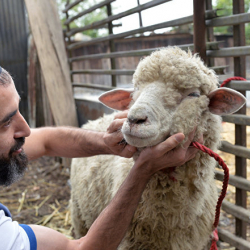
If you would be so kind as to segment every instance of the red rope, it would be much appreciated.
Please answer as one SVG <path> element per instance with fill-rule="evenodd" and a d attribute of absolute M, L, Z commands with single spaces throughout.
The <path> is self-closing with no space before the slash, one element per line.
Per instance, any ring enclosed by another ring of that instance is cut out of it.
<path fill-rule="evenodd" d="M 229 170 L 227 166 L 224 162 L 220 157 L 219 155 L 212 151 L 212 150 L 197 142 L 192 142 L 191 145 L 204 152 L 208 154 L 212 157 L 217 161 L 219 162 L 219 163 L 222 167 L 224 171 L 224 177 L 223 184 L 220 196 L 219 196 L 216 207 L 215 218 L 214 223 L 213 225 L 215 229 L 217 228 L 219 221 L 220 214 L 220 210 L 222 203 L 223 200 L 226 194 L 227 190 L 228 183 L 229 179 Z M 212 244 L 210 250 L 217 250 L 216 240 L 215 236 L 212 241 Z"/>
<path fill-rule="evenodd" d="M 236 77 L 232 77 L 225 80 L 223 82 L 220 86 L 220 87 L 224 87 L 227 83 L 233 80 L 246 81 L 246 79 L 242 77 L 234 76 Z"/>
<path fill-rule="evenodd" d="M 213 235 L 212 242 L 210 250 L 218 250 L 217 247 L 216 241 L 217 242 L 219 240 L 218 235 L 218 231 L 216 228 L 213 232 Z"/>
<path fill-rule="evenodd" d="M 224 162 L 220 157 L 219 155 L 212 151 L 212 150 L 197 142 L 192 142 L 191 145 L 204 152 L 208 154 L 214 158 L 215 160 L 219 162 L 219 163 L 222 167 L 224 171 L 224 177 L 222 189 L 221 193 L 217 202 L 215 218 L 214 223 L 214 228 L 216 228 L 218 226 L 220 213 L 220 208 L 223 200 L 226 194 L 229 178 L 229 170 L 227 166 Z"/>
<path fill-rule="evenodd" d="M 192 142 L 191 145 L 213 157 L 222 167 L 224 171 L 224 177 L 223 184 L 220 196 L 219 196 L 216 207 L 215 218 L 213 226 L 214 226 L 214 230 L 213 234 L 212 243 L 210 250 L 217 250 L 217 247 L 216 243 L 218 240 L 218 233 L 217 228 L 219 221 L 220 214 L 220 210 L 222 203 L 222 202 L 225 197 L 228 185 L 229 179 L 229 170 L 227 166 L 224 162 L 220 157 L 219 155 L 212 151 L 212 150 L 197 142 Z M 246 81 L 246 79 L 242 77 L 239 77 L 235 76 L 237 77 L 232 77 L 225 80 L 223 82 L 220 86 L 220 87 L 224 87 L 227 83 L 233 80 Z"/>

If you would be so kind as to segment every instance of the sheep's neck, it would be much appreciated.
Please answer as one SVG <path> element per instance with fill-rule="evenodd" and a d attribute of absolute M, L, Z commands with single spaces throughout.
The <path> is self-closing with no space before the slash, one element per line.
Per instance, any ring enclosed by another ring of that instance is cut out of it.
<path fill-rule="evenodd" d="M 176 167 L 171 167 L 169 168 L 168 168 L 161 170 L 161 172 L 169 176 L 169 179 L 173 181 L 177 181 L 176 179 L 173 175 L 174 171 L 175 173 Z M 138 158 L 143 149 L 146 149 L 144 148 L 137 148 L 137 150 L 135 154 L 133 156 L 134 161 L 136 161 Z"/>

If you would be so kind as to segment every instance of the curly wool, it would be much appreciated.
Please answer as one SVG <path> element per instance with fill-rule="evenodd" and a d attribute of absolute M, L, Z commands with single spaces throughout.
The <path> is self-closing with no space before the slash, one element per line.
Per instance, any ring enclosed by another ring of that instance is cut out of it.
<path fill-rule="evenodd" d="M 159 172 L 152 177 L 145 189 L 129 229 L 118 249 L 123 250 L 201 250 L 207 243 L 212 232 L 217 198 L 217 193 L 214 178 L 215 160 L 203 152 L 198 152 L 194 158 L 182 166 L 176 168 L 175 172 Z M 177 48 L 168 47 L 155 52 L 141 61 L 138 66 L 133 77 L 135 90 L 131 104 L 131 110 L 135 107 L 142 94 L 154 81 L 154 86 L 159 88 L 157 95 L 162 97 L 162 107 L 152 107 L 169 134 L 182 132 L 187 136 L 197 125 L 195 140 L 203 133 L 204 138 L 204 145 L 215 151 L 219 144 L 221 118 L 209 113 L 207 94 L 217 87 L 218 80 L 213 71 L 206 68 L 200 58 Z M 71 170 L 71 182 L 72 186 L 71 201 L 72 224 L 77 237 L 82 237 L 100 213 L 111 200 L 124 180 L 134 163 L 133 159 L 127 159 L 109 155 L 93 156 L 95 157 L 73 159 Z M 90 122 L 82 128 L 101 131 L 105 131 L 114 118 L 114 113 Z M 184 90 L 195 87 L 200 89 L 201 97 L 192 99 L 181 100 Z M 163 109 L 170 109 L 175 111 L 171 115 L 162 113 Z M 141 112 L 143 105 L 135 112 Z M 153 96 L 149 103 L 154 103 Z M 167 132 L 163 130 L 161 134 Z"/>

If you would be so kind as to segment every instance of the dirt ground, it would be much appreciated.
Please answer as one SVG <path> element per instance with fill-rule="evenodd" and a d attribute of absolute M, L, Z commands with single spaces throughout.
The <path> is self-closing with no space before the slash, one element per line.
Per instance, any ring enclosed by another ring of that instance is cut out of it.
<path fill-rule="evenodd" d="M 20 223 L 31 224 L 37 224 L 47 226 L 59 231 L 71 239 L 71 234 L 72 230 L 70 222 L 70 215 L 68 207 L 70 196 L 70 188 L 68 183 L 69 177 L 69 169 L 56 162 L 54 158 L 48 157 L 43 157 L 38 160 L 32 161 L 29 164 L 28 169 L 21 181 L 5 188 L 1 187 L 0 190 L 0 202 L 7 206 L 11 212 L 14 220 L 16 220 Z"/>
<path fill-rule="evenodd" d="M 72 238 L 72 229 L 70 219 L 70 214 L 68 205 L 70 197 L 69 174 L 69 168 L 65 167 L 61 164 L 55 161 L 55 159 L 50 157 L 43 157 L 38 160 L 30 162 L 29 165 L 28 170 L 22 180 L 14 184 L 10 187 L 0 187 L 0 202 L 7 206 L 10 210 L 15 221 L 16 219 L 19 223 L 32 224 L 37 224 L 47 226 L 61 232 L 69 238 Z M 222 211 L 220 219 L 220 227 L 234 233 L 235 221 L 233 216 Z M 227 140 L 232 143 L 234 143 L 234 124 L 223 123 L 222 139 Z M 234 174 L 234 156 L 219 151 L 219 154 L 226 163 L 230 170 L 230 174 Z M 229 186 L 226 198 L 225 199 L 233 203 L 235 199 L 235 187 Z M 234 248 L 225 243 L 222 243 L 220 249 L 233 250 Z M 250 225 L 248 225 L 248 239 L 250 242 Z M 250 210 L 250 195 L 248 192 L 248 207 Z M 221 188 L 222 183 L 218 181 L 218 188 Z M 250 169 L 248 169 L 248 179 L 250 179 Z M 250 128 L 248 128 L 248 138 L 250 135 Z M 247 165 L 249 166 L 250 162 L 248 159 Z M 250 146 L 250 142 L 248 142 L 248 149 Z"/>

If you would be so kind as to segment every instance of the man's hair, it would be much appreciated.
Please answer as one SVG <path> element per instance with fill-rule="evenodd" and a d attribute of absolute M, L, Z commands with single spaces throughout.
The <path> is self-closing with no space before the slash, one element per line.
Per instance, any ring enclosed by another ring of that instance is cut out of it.
<path fill-rule="evenodd" d="M 5 69 L 1 68 L 0 79 L 0 85 L 7 85 L 11 83 L 12 82 L 12 78 L 11 76 Z"/>

